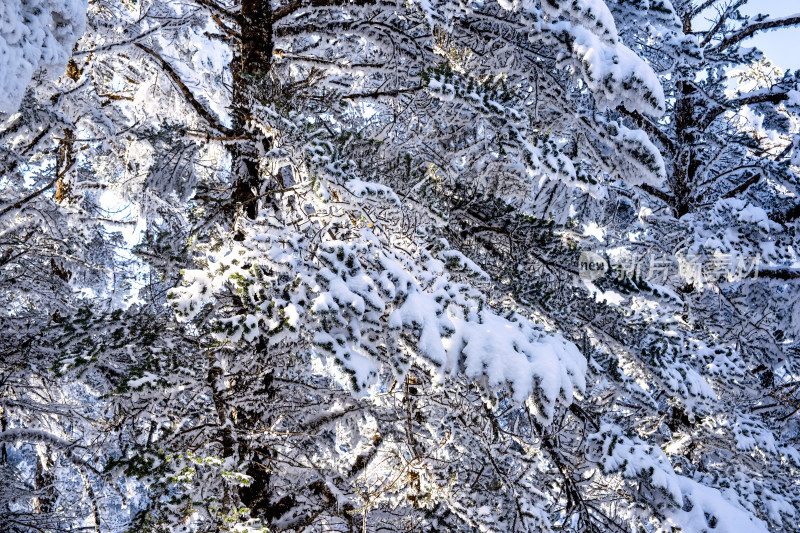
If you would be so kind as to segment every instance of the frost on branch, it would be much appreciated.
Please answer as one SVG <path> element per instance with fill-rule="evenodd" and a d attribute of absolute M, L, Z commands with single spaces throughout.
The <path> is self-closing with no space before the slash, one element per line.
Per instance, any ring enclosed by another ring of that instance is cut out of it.
<path fill-rule="evenodd" d="M 11 113 L 16 111 L 35 72 L 41 67 L 51 76 L 60 74 L 72 52 L 72 48 L 85 29 L 87 4 L 86 0 L 4 0 L 0 5 L 0 112 Z"/>
<path fill-rule="evenodd" d="M 663 520 L 662 524 L 685 531 L 728 533 L 759 533 L 768 531 L 765 524 L 735 503 L 736 494 L 726 494 L 684 476 L 675 473 L 666 455 L 657 447 L 644 443 L 638 437 L 630 438 L 624 436 L 618 427 L 603 425 L 599 431 L 588 438 L 597 448 L 597 459 L 605 473 L 617 473 L 624 479 L 641 483 L 645 486 L 641 492 L 645 500 Z"/>
<path fill-rule="evenodd" d="M 61 531 L 117 519 L 109 531 L 514 531 L 732 531 L 793 531 L 798 517 L 798 406 L 797 175 L 797 78 L 756 69 L 761 86 L 730 89 L 732 67 L 759 54 L 719 44 L 751 25 L 734 10 L 720 15 L 717 33 L 701 35 L 684 17 L 689 2 L 663 0 L 319 1 L 272 0 L 272 15 L 251 12 L 266 1 L 101 2 L 76 50 L 74 75 L 51 83 L 34 74 L 36 97 L 0 126 L 2 187 L 0 268 L 8 297 L 2 344 L 0 404 L 13 450 L 0 466 L 0 479 L 21 472 L 26 485 L 48 490 L 16 452 L 28 445 L 45 472 L 47 445 L 57 460 L 87 456 L 87 462 L 51 469 L 85 503 Z M 125 214 L 106 212 L 111 195 L 130 206 L 129 228 L 146 233 L 135 249 L 103 234 Z M 584 250 L 632 261 L 588 284 L 576 269 Z M 237 50 L 273 48 L 269 70 L 243 74 Z M 726 276 L 742 259 L 749 270 L 758 255 L 774 277 Z M 41 504 L 22 488 L 0 488 L 0 523 L 8 493 L 32 509 Z M 124 482 L 133 502 L 122 513 L 112 492 Z M 132 296 L 143 301 L 124 314 L 110 310 Z M 260 16 L 262 35 L 253 35 L 248 15 Z"/>
<path fill-rule="evenodd" d="M 591 89 L 600 107 L 616 108 L 619 104 L 631 111 L 637 111 L 658 116 L 665 112 L 665 97 L 660 81 L 650 66 L 619 40 L 614 20 L 605 2 L 598 0 L 584 0 L 569 2 L 557 2 L 553 0 L 547 0 L 542 3 L 545 12 L 553 18 L 564 18 L 568 20 L 551 23 L 549 29 L 570 48 L 571 53 L 563 52 L 563 60 L 577 67 L 584 80 Z"/>
<path fill-rule="evenodd" d="M 575 392 L 584 390 L 585 357 L 559 334 L 549 333 L 514 311 L 502 316 L 488 306 L 483 294 L 459 277 L 466 265 L 457 252 L 442 250 L 436 256 L 390 233 L 388 228 L 357 224 L 347 241 L 329 239 L 314 243 L 312 234 L 287 229 L 272 217 L 264 216 L 242 228 L 246 236 L 238 241 L 231 241 L 203 258 L 206 268 L 184 272 L 183 285 L 169 295 L 181 320 L 193 320 L 207 305 L 220 308 L 226 294 L 235 295 L 235 303 L 223 313 L 214 315 L 216 340 L 231 345 L 262 342 L 272 349 L 290 349 L 297 353 L 317 353 L 331 359 L 347 376 L 353 391 L 369 394 L 387 372 L 401 379 L 414 362 L 432 370 L 440 380 L 459 374 L 473 379 L 485 389 L 488 401 L 494 401 L 491 391 L 507 388 L 518 405 L 530 400 L 529 407 L 543 421 L 549 421 L 559 400 L 571 404 Z M 336 187 L 337 195 L 362 188 L 346 182 L 344 187 Z M 385 193 L 386 199 L 395 199 L 393 194 Z M 359 195 L 350 199 L 357 206 Z"/>

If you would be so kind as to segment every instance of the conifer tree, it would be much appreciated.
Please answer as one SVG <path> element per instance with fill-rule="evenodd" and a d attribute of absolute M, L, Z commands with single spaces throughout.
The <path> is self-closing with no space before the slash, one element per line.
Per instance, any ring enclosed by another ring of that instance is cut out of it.
<path fill-rule="evenodd" d="M 797 76 L 781 72 L 744 41 L 759 32 L 798 25 L 798 17 L 745 17 L 742 0 L 557 0 L 480 2 L 351 0 L 136 0 L 15 0 L 0 9 L 0 284 L 6 305 L 0 316 L 0 522 L 12 531 L 523 531 L 789 531 L 800 510 L 798 421 L 797 204 Z M 589 261 L 609 267 L 586 272 Z"/>

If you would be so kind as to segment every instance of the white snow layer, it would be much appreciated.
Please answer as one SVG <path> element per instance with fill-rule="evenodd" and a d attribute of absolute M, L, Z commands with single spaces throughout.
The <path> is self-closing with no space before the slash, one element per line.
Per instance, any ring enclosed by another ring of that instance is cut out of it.
<path fill-rule="evenodd" d="M 1 0 L 0 5 L 0 112 L 13 113 L 18 109 L 27 87 L 36 71 L 42 67 L 49 75 L 58 75 L 65 65 L 78 38 L 84 33 L 86 22 L 87 0 Z"/>
<path fill-rule="evenodd" d="M 632 111 L 638 111 L 659 117 L 665 112 L 665 98 L 662 86 L 656 74 L 648 64 L 620 41 L 614 19 L 605 2 L 601 0 L 573 0 L 569 2 L 560 2 L 556 0 L 543 0 L 542 7 L 555 21 L 564 16 L 568 21 L 556 22 L 551 25 L 553 31 L 568 36 L 567 41 L 572 43 L 572 56 L 578 60 L 584 80 L 592 90 L 600 107 L 613 109 L 619 104 Z"/>
<path fill-rule="evenodd" d="M 601 452 L 598 457 L 602 470 L 606 473 L 618 472 L 623 478 L 646 481 L 648 485 L 663 492 L 663 496 L 674 504 L 663 507 L 668 522 L 686 532 L 749 533 L 766 533 L 767 529 L 764 523 L 737 504 L 735 494 L 724 495 L 718 490 L 676 473 L 661 448 L 646 444 L 637 438 L 628 438 L 622 434 L 620 428 L 604 424 L 598 433 L 590 436 L 590 440 L 598 444 Z"/>
<path fill-rule="evenodd" d="M 313 345 L 306 348 L 326 357 L 332 357 L 352 378 L 355 392 L 363 393 L 376 383 L 382 365 L 387 363 L 377 345 L 383 346 L 396 371 L 403 372 L 413 358 L 438 369 L 439 377 L 461 374 L 480 382 L 487 391 L 506 388 L 515 404 L 526 403 L 542 422 L 551 422 L 557 402 L 572 403 L 574 393 L 585 391 L 586 358 L 574 345 L 556 333 L 550 333 L 519 314 L 500 315 L 490 310 L 469 286 L 452 280 L 443 262 L 423 255 L 411 261 L 370 241 L 377 240 L 369 228 L 363 228 L 360 239 L 353 242 L 327 240 L 314 249 L 320 267 L 303 261 L 312 245 L 295 232 L 282 239 L 264 239 L 261 229 L 216 260 L 207 255 L 208 269 L 184 271 L 184 285 L 171 291 L 169 297 L 180 320 L 192 320 L 230 282 L 254 303 L 249 312 L 219 320 L 215 339 L 231 343 L 250 342 L 261 336 L 272 346 L 291 345 L 296 351 L 309 337 L 302 332 L 313 332 Z M 293 271 L 297 276 L 295 284 L 280 294 L 273 292 L 279 271 Z M 460 257 L 451 254 L 448 262 L 460 272 L 466 267 Z M 277 246 L 289 242 L 298 247 Z"/>

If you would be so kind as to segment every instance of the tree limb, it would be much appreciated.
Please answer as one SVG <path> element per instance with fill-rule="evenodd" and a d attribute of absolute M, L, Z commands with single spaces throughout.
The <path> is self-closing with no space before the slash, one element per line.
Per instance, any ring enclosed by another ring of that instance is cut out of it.
<path fill-rule="evenodd" d="M 726 199 L 731 198 L 739 194 L 744 191 L 752 185 L 759 181 L 763 174 L 759 171 L 759 172 L 738 186 L 723 195 L 722 198 Z"/>
<path fill-rule="evenodd" d="M 671 206 L 676 199 L 667 193 L 656 188 L 648 184 L 644 183 L 645 184 L 638 185 L 641 189 L 654 196 L 660 199 L 666 203 Z"/>
<path fill-rule="evenodd" d="M 34 192 L 12 204 L 7 206 L 0 211 L 0 217 L 4 216 L 5 214 L 14 209 L 22 207 L 23 205 L 37 197 L 51 188 L 59 181 L 74 164 L 74 160 L 69 167 L 58 173 L 55 178 L 42 188 Z"/>
<path fill-rule="evenodd" d="M 777 104 L 788 99 L 789 97 L 787 92 L 765 92 L 759 94 L 732 99 L 728 101 L 725 105 L 718 105 L 710 109 L 701 122 L 699 128 L 704 131 L 717 117 L 725 111 L 734 107 L 738 107 L 760 103 L 770 103 Z"/>
<path fill-rule="evenodd" d="M 413 87 L 386 90 L 352 94 L 343 96 L 342 99 L 350 100 L 364 98 L 377 98 L 383 96 L 397 96 L 404 93 L 416 92 L 424 88 L 421 84 Z"/>
<path fill-rule="evenodd" d="M 800 279 L 800 269 L 782 268 L 766 268 L 758 270 L 758 277 L 783 280 L 786 281 Z"/>
<path fill-rule="evenodd" d="M 225 8 L 213 0 L 194 0 L 197 4 L 207 8 L 216 13 L 220 14 L 238 22 L 241 20 L 238 14 L 230 11 Z"/>
<path fill-rule="evenodd" d="M 170 78 L 175 84 L 181 92 L 187 102 L 211 127 L 230 136 L 234 135 L 234 130 L 223 125 L 216 116 L 215 116 L 199 102 L 177 73 L 173 67 L 156 52 L 150 48 L 140 43 L 133 44 L 155 59 L 161 68 Z"/>
<path fill-rule="evenodd" d="M 706 46 L 717 32 L 722 28 L 727 20 L 733 12 L 747 2 L 747 0 L 739 0 L 739 1 L 729 6 L 723 14 L 721 14 L 715 25 L 708 31 L 700 45 L 702 47 Z"/>
<path fill-rule="evenodd" d="M 730 46 L 750 37 L 760 31 L 792 26 L 800 24 L 800 15 L 794 15 L 786 17 L 764 20 L 764 21 L 748 25 L 732 35 L 724 39 L 717 45 L 711 48 L 711 52 L 719 52 Z"/>
<path fill-rule="evenodd" d="M 376 0 L 355 0 L 351 2 L 347 0 L 294 0 L 288 4 L 274 11 L 272 21 L 277 21 L 295 12 L 304 7 L 319 7 L 336 6 L 348 4 L 357 6 L 361 6 L 376 3 Z"/>
<path fill-rule="evenodd" d="M 622 106 L 617 106 L 616 111 L 632 119 L 637 126 L 658 139 L 665 148 L 672 149 L 676 148 L 673 140 L 658 128 L 656 124 L 646 117 L 637 111 L 631 111 Z"/>

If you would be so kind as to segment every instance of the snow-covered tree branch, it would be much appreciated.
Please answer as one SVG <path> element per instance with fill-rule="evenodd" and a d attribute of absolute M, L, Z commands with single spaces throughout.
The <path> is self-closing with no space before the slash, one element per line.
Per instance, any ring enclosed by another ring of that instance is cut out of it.
<path fill-rule="evenodd" d="M 259 531 L 732 532 L 792 531 L 800 517 L 800 298 L 798 264 L 799 78 L 741 43 L 759 32 L 798 25 L 797 17 L 744 16 L 745 0 L 424 1 L 400 3 L 381 0 L 98 0 L 94 1 L 14 0 L 0 8 L 0 427 L 0 524 L 10 531 Z"/>

